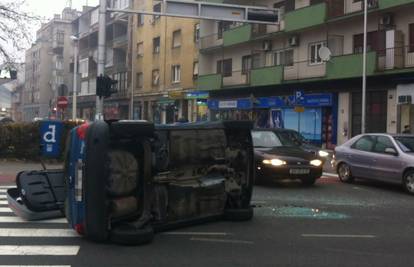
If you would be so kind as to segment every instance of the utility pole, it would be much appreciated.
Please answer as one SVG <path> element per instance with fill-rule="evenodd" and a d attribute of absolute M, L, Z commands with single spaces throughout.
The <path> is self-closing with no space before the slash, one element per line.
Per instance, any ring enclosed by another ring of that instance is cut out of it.
<path fill-rule="evenodd" d="M 99 19 L 98 42 L 98 55 L 97 74 L 98 78 L 100 75 L 104 76 L 105 67 L 106 39 L 106 20 L 107 4 L 107 0 L 100 0 L 99 13 Z M 103 96 L 96 96 L 96 109 L 95 120 L 104 120 L 103 111 Z"/>
<path fill-rule="evenodd" d="M 76 120 L 77 116 L 77 85 L 78 65 L 78 47 L 79 43 L 78 42 L 79 40 L 80 39 L 75 36 L 72 36 L 70 37 L 74 44 L 74 66 L 73 85 L 72 104 L 72 120 Z"/>
<path fill-rule="evenodd" d="M 364 134 L 366 130 L 366 71 L 367 51 L 367 21 L 368 1 L 364 0 L 364 21 L 363 52 L 363 69 L 362 80 L 363 78 L 362 87 L 362 104 L 361 123 L 361 133 Z"/>

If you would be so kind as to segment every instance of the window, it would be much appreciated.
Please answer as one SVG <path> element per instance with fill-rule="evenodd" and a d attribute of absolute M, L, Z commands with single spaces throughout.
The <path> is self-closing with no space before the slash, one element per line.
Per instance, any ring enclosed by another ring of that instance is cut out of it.
<path fill-rule="evenodd" d="M 173 48 L 177 48 L 181 46 L 181 30 L 178 30 L 176 31 L 173 32 L 172 40 L 173 38 L 172 43 L 173 41 L 172 46 Z"/>
<path fill-rule="evenodd" d="M 293 66 L 293 53 L 294 55 L 293 49 L 289 49 L 287 50 L 283 50 L 277 51 L 274 53 L 273 60 L 273 64 L 276 66 Z"/>
<path fill-rule="evenodd" d="M 373 149 L 373 152 L 381 153 L 385 153 L 385 150 L 388 148 L 395 148 L 392 142 L 389 137 L 383 136 L 379 136 L 378 135 L 377 140 Z"/>
<path fill-rule="evenodd" d="M 155 70 L 153 70 L 152 73 L 152 85 L 154 86 L 158 86 L 159 84 L 159 78 L 160 78 L 159 74 L 159 70 L 157 69 Z"/>
<path fill-rule="evenodd" d="M 136 88 L 142 88 L 143 86 L 143 73 L 141 72 L 142 73 L 137 73 L 136 76 Z"/>
<path fill-rule="evenodd" d="M 88 66 L 88 60 L 89 62 L 88 58 L 84 59 L 83 59 L 79 61 L 79 73 L 81 74 L 81 78 L 87 78 L 88 76 L 88 71 L 89 73 Z"/>
<path fill-rule="evenodd" d="M 197 79 L 199 74 L 199 64 L 198 62 L 194 62 L 193 65 L 193 79 Z"/>
<path fill-rule="evenodd" d="M 157 3 L 159 4 L 155 4 L 153 7 L 153 12 L 157 12 L 160 13 L 161 11 L 161 3 Z M 153 17 L 154 21 L 159 19 L 161 17 L 158 15 L 154 15 Z"/>
<path fill-rule="evenodd" d="M 61 31 L 58 31 L 56 37 L 57 43 L 60 44 L 64 44 L 64 39 L 65 33 Z"/>
<path fill-rule="evenodd" d="M 375 139 L 371 136 L 365 136 L 361 138 L 352 145 L 352 148 L 355 149 L 368 152 L 371 152 L 373 148 L 375 141 Z"/>
<path fill-rule="evenodd" d="M 225 21 L 219 21 L 217 24 L 218 29 L 217 30 L 218 35 L 218 39 L 222 39 L 223 37 L 223 32 L 229 29 L 230 29 L 230 27 L 232 23 L 233 22 Z"/>
<path fill-rule="evenodd" d="M 56 59 L 56 69 L 58 70 L 62 70 L 64 69 L 63 62 L 63 58 L 60 57 Z"/>
<path fill-rule="evenodd" d="M 145 17 L 143 14 L 137 14 L 137 27 L 143 26 L 144 25 Z"/>
<path fill-rule="evenodd" d="M 409 53 L 414 52 L 414 22 L 413 24 L 409 24 Z"/>
<path fill-rule="evenodd" d="M 309 49 L 309 54 L 310 56 L 309 61 L 310 65 L 313 65 L 320 64 L 323 62 L 319 54 L 319 50 L 326 45 L 325 44 L 324 42 L 319 42 L 317 43 L 310 44 Z"/>
<path fill-rule="evenodd" d="M 181 69 L 180 65 L 173 65 L 172 68 L 172 76 L 171 74 L 172 79 L 172 83 L 179 83 L 181 80 Z"/>
<path fill-rule="evenodd" d="M 225 77 L 231 77 L 232 75 L 232 59 L 228 59 L 224 60 L 221 60 L 217 61 L 217 74 L 222 74 L 224 78 Z"/>
<path fill-rule="evenodd" d="M 248 56 L 243 56 L 242 59 L 242 74 L 246 74 L 251 70 L 252 64 L 252 59 L 250 55 L 246 55 Z"/>
<path fill-rule="evenodd" d="M 157 37 L 153 39 L 153 52 L 154 54 L 158 54 L 160 51 L 160 37 Z"/>
<path fill-rule="evenodd" d="M 375 31 L 373 32 L 368 32 L 367 35 L 367 51 L 381 51 L 385 54 L 385 31 Z M 354 53 L 363 53 L 363 34 L 358 34 L 353 36 Z"/>
<path fill-rule="evenodd" d="M 198 42 L 200 38 L 200 25 L 199 23 L 195 25 L 194 28 L 194 42 Z"/>
<path fill-rule="evenodd" d="M 141 42 L 137 44 L 137 56 L 143 56 L 144 52 L 144 49 L 143 42 Z"/>
<path fill-rule="evenodd" d="M 97 8 L 91 12 L 90 24 L 91 26 L 97 23 L 98 23 L 99 19 L 99 8 Z"/>

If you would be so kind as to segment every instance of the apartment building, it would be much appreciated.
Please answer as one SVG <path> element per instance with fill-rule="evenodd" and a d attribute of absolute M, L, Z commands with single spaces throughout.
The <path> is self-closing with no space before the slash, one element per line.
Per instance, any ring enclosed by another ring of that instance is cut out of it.
<path fill-rule="evenodd" d="M 150 120 L 159 123 L 172 123 L 182 118 L 192 121 L 207 119 L 207 96 L 195 93 L 198 73 L 199 20 L 143 15 L 136 15 L 132 20 L 133 37 L 132 42 L 132 84 L 134 99 L 133 118 Z M 161 12 L 162 1 L 154 1 L 134 0 L 134 9 Z"/>
<path fill-rule="evenodd" d="M 297 129 L 307 138 L 326 147 L 332 147 L 361 132 L 361 109 L 363 30 L 363 1 L 353 0 L 292 0 L 232 1 L 223 1 L 229 3 L 260 5 L 280 9 L 280 25 L 260 25 L 207 21 L 201 21 L 200 40 L 200 73 L 198 81 L 198 91 L 209 91 L 210 97 L 208 103 L 210 119 L 253 119 L 258 127 L 281 127 Z M 367 105 L 367 132 L 400 132 L 406 124 L 414 124 L 413 107 L 410 102 L 414 94 L 414 0 L 368 0 L 368 6 Z"/>
<path fill-rule="evenodd" d="M 118 81 L 117 88 L 117 93 L 112 95 L 112 97 L 104 100 L 104 115 L 105 119 L 129 119 L 130 92 L 129 88 L 130 80 L 130 69 L 128 61 L 129 53 L 128 47 L 130 38 L 129 33 L 129 15 L 124 13 L 110 13 L 107 15 L 106 32 L 106 45 L 105 74 Z M 79 83 L 77 86 L 77 117 L 90 120 L 94 120 L 96 109 L 96 84 L 98 57 L 98 34 L 99 6 L 95 7 L 84 7 L 81 16 L 72 22 L 73 33 L 78 39 L 76 43 L 79 53 L 77 61 L 78 63 L 78 79 Z M 121 9 L 129 8 L 130 4 L 129 0 L 112 0 L 108 3 L 110 8 Z M 73 99 L 69 99 L 69 105 L 70 107 Z"/>
<path fill-rule="evenodd" d="M 69 90 L 72 86 L 72 77 L 69 64 L 64 63 L 69 62 L 73 51 L 73 45 L 70 39 L 72 30 L 71 23 L 78 15 L 77 11 L 69 8 L 65 8 L 61 15 L 55 15 L 54 18 L 47 23 L 43 24 L 36 34 L 36 42 L 25 52 L 25 84 L 22 97 L 23 121 L 30 121 L 37 117 L 44 118 L 67 118 L 67 111 L 57 109 L 57 97 L 61 95 L 67 95 Z"/>

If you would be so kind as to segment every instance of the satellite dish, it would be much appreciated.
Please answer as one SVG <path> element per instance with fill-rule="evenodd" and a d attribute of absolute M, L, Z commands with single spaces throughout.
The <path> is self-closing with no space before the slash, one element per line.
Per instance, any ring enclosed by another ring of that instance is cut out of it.
<path fill-rule="evenodd" d="M 330 60 L 331 58 L 332 53 L 331 52 L 329 48 L 327 47 L 321 47 L 319 50 L 319 56 L 324 62 L 325 60 L 325 62 Z"/>

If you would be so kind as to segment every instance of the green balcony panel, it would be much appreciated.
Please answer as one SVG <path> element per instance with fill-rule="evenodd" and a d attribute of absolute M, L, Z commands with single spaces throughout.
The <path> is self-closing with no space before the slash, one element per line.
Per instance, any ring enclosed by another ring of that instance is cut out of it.
<path fill-rule="evenodd" d="M 202 90 L 205 91 L 221 89 L 222 85 L 222 75 L 220 74 L 211 74 L 209 75 L 201 75 L 198 77 L 197 86 L 198 90 Z"/>
<path fill-rule="evenodd" d="M 223 33 L 223 46 L 229 46 L 249 41 L 251 37 L 252 28 L 251 24 L 245 24 L 245 25 L 228 30 Z"/>
<path fill-rule="evenodd" d="M 283 67 L 281 66 L 274 66 L 272 67 L 267 67 L 256 69 L 251 70 L 251 86 L 263 86 L 270 85 L 281 84 L 283 79 Z"/>
<path fill-rule="evenodd" d="M 414 3 L 414 0 L 379 0 L 379 9 L 384 9 L 393 7 L 406 4 Z"/>
<path fill-rule="evenodd" d="M 362 69 L 363 58 L 362 54 L 353 54 L 351 55 L 337 56 L 332 58 L 327 64 L 327 72 L 326 79 L 342 79 L 347 78 L 362 77 Z M 376 52 L 368 52 L 367 55 L 367 75 L 373 75 L 376 70 L 376 65 L 377 59 Z"/>
<path fill-rule="evenodd" d="M 327 7 L 326 3 L 317 4 L 302 8 L 289 12 L 285 14 L 285 31 L 288 32 L 294 31 L 322 24 L 325 22 L 327 14 Z"/>

